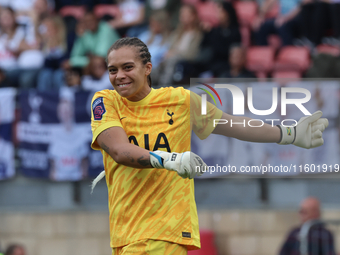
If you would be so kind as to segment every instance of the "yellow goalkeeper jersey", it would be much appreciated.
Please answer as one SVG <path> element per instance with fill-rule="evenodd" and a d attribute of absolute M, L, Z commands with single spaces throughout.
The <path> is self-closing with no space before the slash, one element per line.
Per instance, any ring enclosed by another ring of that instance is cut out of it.
<path fill-rule="evenodd" d="M 144 239 L 150 239 L 167 241 L 187 246 L 188 250 L 200 248 L 198 220 L 196 205 L 194 198 L 194 181 L 180 178 L 176 172 L 156 168 L 138 169 L 118 164 L 97 144 L 96 139 L 101 132 L 110 127 L 118 126 L 124 129 L 131 143 L 151 151 L 160 150 L 171 152 L 184 152 L 190 150 L 191 129 L 203 140 L 214 130 L 211 119 L 220 119 L 223 113 L 215 107 L 208 107 L 207 117 L 203 120 L 200 115 L 200 97 L 184 88 L 170 88 L 153 89 L 142 101 L 134 102 L 122 97 L 115 90 L 105 90 L 95 93 L 92 102 L 92 118 L 91 123 L 93 135 L 92 148 L 102 151 L 107 183 L 109 200 L 111 247 L 120 247 Z"/>

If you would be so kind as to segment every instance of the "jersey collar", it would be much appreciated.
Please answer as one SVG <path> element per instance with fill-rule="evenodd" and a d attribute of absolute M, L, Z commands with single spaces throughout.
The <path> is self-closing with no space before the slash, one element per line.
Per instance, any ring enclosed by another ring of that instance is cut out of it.
<path fill-rule="evenodd" d="M 152 97 L 155 92 L 155 91 L 152 87 L 150 92 L 146 97 L 139 101 L 131 101 L 127 99 L 126 100 L 126 101 L 128 105 L 137 106 L 148 105 Z"/>

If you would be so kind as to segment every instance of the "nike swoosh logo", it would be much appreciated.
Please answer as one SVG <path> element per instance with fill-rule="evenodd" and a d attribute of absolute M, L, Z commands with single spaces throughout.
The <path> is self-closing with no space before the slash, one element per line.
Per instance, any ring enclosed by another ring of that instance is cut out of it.
<path fill-rule="evenodd" d="M 127 117 L 123 117 L 121 118 L 119 119 L 121 120 L 125 118 Z"/>

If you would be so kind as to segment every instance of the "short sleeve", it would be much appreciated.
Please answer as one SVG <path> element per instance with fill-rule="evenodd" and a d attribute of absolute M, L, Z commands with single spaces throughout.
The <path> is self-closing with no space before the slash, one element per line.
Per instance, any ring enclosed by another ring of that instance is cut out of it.
<path fill-rule="evenodd" d="M 192 129 L 198 137 L 202 140 L 207 138 L 213 131 L 215 127 L 213 125 L 214 121 L 212 120 L 216 119 L 220 119 L 222 116 L 223 112 L 215 106 L 209 102 L 207 102 L 207 111 L 206 115 L 202 115 L 201 112 L 201 97 L 195 93 L 191 91 L 189 91 L 190 95 L 190 122 L 192 126 Z"/>
<path fill-rule="evenodd" d="M 104 90 L 95 93 L 92 100 L 91 105 L 91 118 L 92 140 L 91 147 L 96 150 L 100 150 L 100 146 L 97 144 L 96 140 L 99 134 L 105 130 L 111 127 L 117 126 L 122 127 L 117 110 L 114 103 L 114 96 L 111 94 L 113 90 Z"/>

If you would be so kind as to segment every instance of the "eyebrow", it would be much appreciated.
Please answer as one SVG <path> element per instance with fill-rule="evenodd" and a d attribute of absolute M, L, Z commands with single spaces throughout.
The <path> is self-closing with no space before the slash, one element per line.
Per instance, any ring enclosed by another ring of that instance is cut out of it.
<path fill-rule="evenodd" d="M 129 64 L 134 64 L 134 62 L 127 62 L 122 64 L 123 66 Z M 115 67 L 114 65 L 110 65 L 109 67 L 108 65 L 108 68 Z"/>

